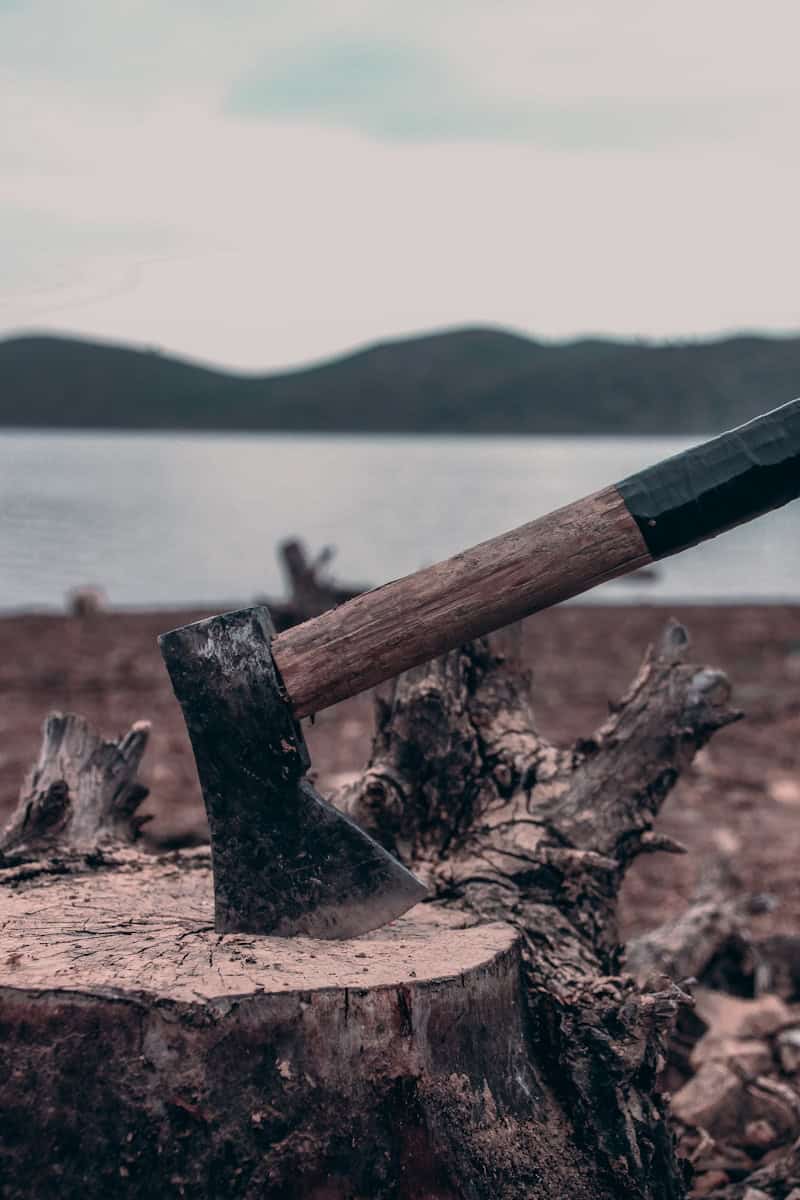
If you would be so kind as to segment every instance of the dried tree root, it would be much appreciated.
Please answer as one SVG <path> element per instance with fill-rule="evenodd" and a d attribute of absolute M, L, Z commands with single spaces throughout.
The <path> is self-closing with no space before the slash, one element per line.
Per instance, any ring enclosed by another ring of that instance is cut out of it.
<path fill-rule="evenodd" d="M 681 852 L 683 848 L 653 832 L 652 823 L 679 773 L 714 732 L 741 716 L 729 706 L 729 686 L 723 674 L 683 662 L 689 639 L 681 626 L 670 622 L 657 646 L 649 650 L 630 689 L 596 732 L 569 749 L 557 749 L 536 733 L 524 680 L 483 640 L 400 677 L 378 705 L 378 725 L 371 760 L 363 779 L 340 794 L 340 805 L 428 880 L 441 904 L 462 909 L 476 921 L 504 920 L 521 932 L 534 1048 L 555 1096 L 575 1120 L 583 1153 L 601 1166 L 611 1196 L 663 1198 L 683 1195 L 682 1171 L 675 1157 L 664 1104 L 655 1087 L 677 1010 L 690 999 L 674 981 L 663 977 L 641 991 L 624 967 L 617 926 L 616 899 L 626 868 L 640 852 Z"/>
<path fill-rule="evenodd" d="M 755 953 L 746 933 L 746 920 L 751 908 L 750 898 L 743 899 L 741 883 L 729 858 L 720 858 L 707 864 L 687 908 L 678 916 L 631 940 L 626 946 L 626 967 L 642 982 L 658 973 L 676 981 L 706 977 L 716 961 L 728 951 L 740 960 Z"/>

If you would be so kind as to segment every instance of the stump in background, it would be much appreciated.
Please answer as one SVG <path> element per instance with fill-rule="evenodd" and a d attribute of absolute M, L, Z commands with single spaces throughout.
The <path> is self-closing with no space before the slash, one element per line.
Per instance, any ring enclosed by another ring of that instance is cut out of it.
<path fill-rule="evenodd" d="M 65 863 L 52 836 L 27 874 L 18 853 L 0 875 L 3 914 L 0 1005 L 7 1054 L 0 1084 L 3 1196 L 103 1196 L 358 1197 L 499 1198 L 668 1200 L 684 1193 L 657 1078 L 674 1015 L 686 998 L 678 985 L 663 979 L 641 991 L 626 974 L 616 928 L 616 896 L 626 867 L 638 852 L 680 849 L 652 832 L 652 821 L 680 769 L 715 730 L 735 718 L 722 675 L 684 664 L 685 633 L 671 626 L 601 730 L 566 751 L 547 744 L 535 731 L 524 678 L 483 640 L 401 677 L 382 701 L 372 759 L 362 780 L 340 797 L 341 805 L 430 883 L 436 901 L 363 939 L 340 943 L 215 934 L 211 927 L 211 877 L 205 851 L 153 858 L 104 837 L 100 855 L 82 846 Z"/>
<path fill-rule="evenodd" d="M 123 738 L 109 742 L 93 732 L 80 716 L 53 713 L 45 721 L 39 758 L 24 784 L 16 808 L 0 838 L 0 855 L 7 860 L 11 854 L 28 860 L 33 854 L 91 852 L 107 844 L 134 842 L 147 818 L 137 816 L 137 809 L 149 793 L 136 777 L 148 741 L 149 723 L 137 721 Z"/>
<path fill-rule="evenodd" d="M 338 585 L 327 576 L 326 571 L 335 553 L 333 547 L 325 546 L 312 561 L 308 558 L 304 544 L 296 538 L 289 538 L 279 545 L 279 554 L 288 586 L 289 598 L 287 607 L 294 623 L 300 623 L 344 602 L 369 589 L 367 585 Z"/>

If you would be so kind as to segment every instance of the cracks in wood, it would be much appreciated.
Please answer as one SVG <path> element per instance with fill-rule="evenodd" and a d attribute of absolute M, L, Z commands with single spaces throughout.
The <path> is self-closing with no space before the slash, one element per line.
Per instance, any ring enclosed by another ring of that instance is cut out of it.
<path fill-rule="evenodd" d="M 39 757 L 23 785 L 16 809 L 0 838 L 0 862 L 4 865 L 31 860 L 53 851 L 58 858 L 82 855 L 90 867 L 92 855 L 99 855 L 97 865 L 105 865 L 103 849 L 134 843 L 148 817 L 136 813 L 149 791 L 136 778 L 149 736 L 149 723 L 137 721 L 125 735 L 115 740 L 106 740 L 90 729 L 86 721 L 75 714 L 51 713 L 45 721 Z"/>
<path fill-rule="evenodd" d="M 433 890 L 437 902 L 469 913 L 473 921 L 508 921 L 520 930 L 532 1034 L 537 1058 L 558 1101 L 576 1120 L 576 1138 L 592 1161 L 601 1163 L 615 1195 L 666 1200 L 683 1195 L 682 1171 L 676 1161 L 663 1098 L 655 1090 L 669 1035 L 680 1008 L 692 1002 L 680 984 L 661 977 L 644 991 L 622 970 L 624 960 L 617 930 L 617 895 L 627 867 L 640 853 L 683 853 L 685 848 L 653 831 L 652 825 L 680 773 L 714 733 L 742 715 L 729 705 L 730 689 L 722 673 L 685 662 L 689 636 L 677 622 L 669 622 L 656 646 L 649 648 L 632 683 L 597 730 L 567 749 L 552 746 L 536 731 L 525 677 L 484 638 L 399 677 L 377 702 L 373 752 L 364 777 L 338 794 L 338 804 L 419 874 Z"/>

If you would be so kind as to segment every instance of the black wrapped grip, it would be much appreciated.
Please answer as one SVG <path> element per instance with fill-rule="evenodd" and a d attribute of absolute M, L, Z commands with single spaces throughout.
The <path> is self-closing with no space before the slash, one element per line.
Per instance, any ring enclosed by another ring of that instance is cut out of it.
<path fill-rule="evenodd" d="M 800 399 L 796 399 L 742 426 L 625 479 L 616 486 L 640 530 L 653 559 L 664 558 L 791 501 L 800 495 Z"/>

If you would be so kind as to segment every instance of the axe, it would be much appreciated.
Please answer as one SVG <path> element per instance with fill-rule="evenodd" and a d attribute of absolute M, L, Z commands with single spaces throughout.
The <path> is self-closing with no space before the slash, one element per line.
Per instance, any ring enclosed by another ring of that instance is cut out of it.
<path fill-rule="evenodd" d="M 310 763 L 298 720 L 477 637 L 707 539 L 792 500 L 800 494 L 800 398 L 712 440 L 442 562 L 358 596 L 336 608 L 276 635 L 267 608 L 259 607 L 219 615 L 163 634 L 159 644 L 189 731 L 209 819 L 214 877 L 217 931 L 342 938 L 367 932 L 402 914 L 425 895 L 424 887 L 374 840 L 322 799 L 305 776 Z"/>

